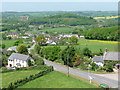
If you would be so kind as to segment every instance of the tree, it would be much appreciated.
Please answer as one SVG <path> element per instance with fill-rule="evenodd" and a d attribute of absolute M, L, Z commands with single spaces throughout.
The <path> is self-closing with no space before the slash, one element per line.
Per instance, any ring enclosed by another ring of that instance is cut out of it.
<path fill-rule="evenodd" d="M 61 37 L 59 40 L 59 45 L 66 45 L 68 41 L 68 39 L 66 38 Z"/>
<path fill-rule="evenodd" d="M 52 61 L 56 61 L 55 60 L 60 58 L 60 51 L 61 51 L 60 47 L 56 46 L 54 46 L 54 48 L 53 46 L 49 55 L 49 59 Z"/>
<path fill-rule="evenodd" d="M 107 72 L 113 72 L 113 64 L 112 66 L 109 62 L 109 64 L 107 64 L 103 67 L 103 71 L 104 70 Z"/>
<path fill-rule="evenodd" d="M 74 57 L 75 61 L 73 66 L 77 66 L 80 65 L 81 61 L 82 63 L 82 58 L 81 60 L 80 55 L 76 54 L 75 55 Z"/>
<path fill-rule="evenodd" d="M 22 44 L 18 46 L 17 49 L 18 53 L 24 54 L 28 54 L 28 51 L 26 46 Z"/>
<path fill-rule="evenodd" d="M 46 39 L 45 39 L 44 35 L 40 35 L 34 40 L 40 45 L 45 44 L 46 43 Z"/>
<path fill-rule="evenodd" d="M 99 67 L 93 62 L 92 65 L 92 70 L 96 71 Z"/>
<path fill-rule="evenodd" d="M 5 49 L 6 45 L 5 47 L 5 44 L 0 45 L 2 46 L 2 49 Z"/>
<path fill-rule="evenodd" d="M 90 57 L 92 57 L 92 53 L 87 47 L 83 49 L 83 55 Z"/>
<path fill-rule="evenodd" d="M 78 38 L 75 36 L 69 37 L 69 40 L 68 40 L 70 44 L 77 44 L 78 42 Z"/>
<path fill-rule="evenodd" d="M 14 42 L 14 46 L 18 46 L 18 45 L 23 43 L 23 41 L 22 40 L 18 40 Z"/>
<path fill-rule="evenodd" d="M 39 55 L 41 48 L 38 44 L 37 45 L 36 43 L 34 50 L 35 48 L 35 50 Z"/>
<path fill-rule="evenodd" d="M 64 65 L 73 66 L 73 65 L 75 61 L 74 57 L 75 55 L 75 48 L 72 46 L 67 46 L 62 52 L 61 57 L 64 62 Z"/>
<path fill-rule="evenodd" d="M 28 60 L 28 66 L 32 66 L 32 64 L 31 60 Z"/>

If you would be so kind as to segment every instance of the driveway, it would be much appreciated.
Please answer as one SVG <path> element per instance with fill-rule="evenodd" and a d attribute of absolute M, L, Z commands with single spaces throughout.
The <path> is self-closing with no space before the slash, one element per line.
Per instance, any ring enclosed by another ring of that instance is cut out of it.
<path fill-rule="evenodd" d="M 108 85 L 113 88 L 118 88 L 118 81 L 116 79 L 108 78 L 106 73 L 104 76 L 96 74 L 86 72 L 78 70 L 71 68 L 69 68 L 69 73 L 76 76 L 84 78 L 89 80 L 89 76 L 93 79 L 91 80 L 101 84 L 102 83 L 104 83 Z M 55 63 L 52 62 L 44 59 L 45 64 L 49 66 L 53 66 L 55 68 L 53 69 L 57 71 L 68 72 L 68 67 L 66 67 L 66 66 Z"/>

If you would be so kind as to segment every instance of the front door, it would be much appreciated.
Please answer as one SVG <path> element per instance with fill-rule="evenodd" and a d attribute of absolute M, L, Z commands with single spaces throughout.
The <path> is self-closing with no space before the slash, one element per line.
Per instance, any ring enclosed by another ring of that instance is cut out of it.
<path fill-rule="evenodd" d="M 10 67 L 12 67 L 12 64 L 10 64 Z"/>

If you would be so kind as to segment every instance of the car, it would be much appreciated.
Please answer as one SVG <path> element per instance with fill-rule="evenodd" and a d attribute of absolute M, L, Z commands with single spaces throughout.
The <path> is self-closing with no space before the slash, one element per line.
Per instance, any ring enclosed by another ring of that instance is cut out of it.
<path fill-rule="evenodd" d="M 14 67 L 10 67 L 10 69 L 15 70 L 17 69 Z"/>
<path fill-rule="evenodd" d="M 105 90 L 109 90 L 109 86 L 106 84 L 100 84 L 99 86 L 100 88 L 104 88 Z"/>

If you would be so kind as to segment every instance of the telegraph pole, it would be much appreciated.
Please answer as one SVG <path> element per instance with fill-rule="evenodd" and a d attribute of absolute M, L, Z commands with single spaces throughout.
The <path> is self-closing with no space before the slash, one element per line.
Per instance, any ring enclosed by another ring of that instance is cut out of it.
<path fill-rule="evenodd" d="M 68 78 L 69 76 L 69 65 L 68 67 L 69 61 L 69 55 L 67 55 L 67 61 L 68 73 Z"/>

